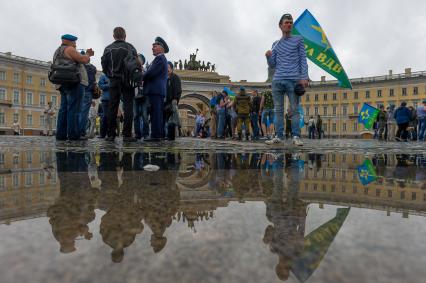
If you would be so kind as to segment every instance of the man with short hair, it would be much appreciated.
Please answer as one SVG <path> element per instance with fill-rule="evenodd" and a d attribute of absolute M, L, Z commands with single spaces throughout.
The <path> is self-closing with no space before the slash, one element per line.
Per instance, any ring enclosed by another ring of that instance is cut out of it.
<path fill-rule="evenodd" d="M 124 118 L 123 133 L 123 142 L 133 142 L 138 140 L 132 136 L 133 109 L 134 95 L 134 88 L 126 83 L 127 78 L 125 76 L 126 71 L 124 62 L 129 53 L 139 62 L 137 51 L 130 43 L 126 42 L 126 33 L 123 27 L 115 27 L 113 33 L 114 42 L 105 48 L 101 61 L 103 72 L 110 80 L 110 98 L 107 113 L 107 121 L 108 127 L 107 134 L 108 136 L 107 141 L 114 141 L 116 136 L 116 120 L 121 97 L 123 101 Z"/>
<path fill-rule="evenodd" d="M 62 85 L 58 86 L 61 94 L 61 103 L 57 118 L 56 140 L 80 140 L 79 121 L 79 109 L 81 102 L 83 91 L 83 87 L 78 83 L 70 85 Z M 65 64 L 86 64 L 90 61 L 90 57 L 94 55 L 93 49 L 88 49 L 85 55 L 80 54 L 76 49 L 76 45 L 77 37 L 69 34 L 66 34 L 61 37 L 62 43 L 55 52 L 52 63 L 60 65 Z"/>
<path fill-rule="evenodd" d="M 144 140 L 149 141 L 157 141 L 164 138 L 164 124 L 163 119 L 164 107 L 164 103 L 167 91 L 167 79 L 168 75 L 167 68 L 168 68 L 167 59 L 164 54 L 169 52 L 169 48 L 166 42 L 160 37 L 156 37 L 152 47 L 153 54 L 155 58 L 143 76 L 143 94 L 149 97 L 151 109 L 150 115 L 151 119 L 151 137 Z"/>
<path fill-rule="evenodd" d="M 260 97 L 257 90 L 254 90 L 252 95 L 251 104 L 251 112 L 250 116 L 252 127 L 253 133 L 252 133 L 254 141 L 255 139 L 256 141 L 259 137 L 259 115 L 261 98 Z"/>
<path fill-rule="evenodd" d="M 88 120 L 89 112 L 92 102 L 94 89 L 95 89 L 96 79 L 96 73 L 97 71 L 95 66 L 90 63 L 90 62 L 84 65 L 87 75 L 88 79 L 87 86 L 84 86 L 84 93 L 81 104 L 79 116 L 79 121 L 80 135 L 85 138 L 88 124 Z M 85 54 L 84 50 L 80 54 Z"/>
<path fill-rule="evenodd" d="M 179 119 L 176 108 L 178 105 L 182 92 L 181 81 L 179 76 L 173 72 L 173 64 L 170 62 L 168 62 L 168 72 L 167 87 L 167 91 L 164 108 L 164 122 L 167 128 L 167 140 L 174 140 L 175 138 L 176 127 L 179 123 Z M 170 118 L 176 118 L 175 122 L 174 120 Z"/>
<path fill-rule="evenodd" d="M 418 106 L 417 109 L 417 115 L 419 127 L 419 136 L 418 141 L 424 141 L 425 134 L 426 128 L 426 100 L 425 98 L 422 102 L 422 105 Z"/>
<path fill-rule="evenodd" d="M 55 114 L 56 113 L 51 101 L 49 101 L 44 111 L 45 117 L 45 132 L 46 136 L 50 136 L 53 135 L 53 118 Z"/>
<path fill-rule="evenodd" d="M 304 144 L 300 141 L 300 116 L 299 109 L 300 97 L 296 95 L 294 90 L 297 83 L 301 84 L 304 88 L 308 86 L 308 67 L 306 57 L 306 53 L 303 38 L 300 36 L 291 34 L 293 26 L 293 17 L 289 14 L 284 14 L 279 21 L 279 27 L 282 33 L 282 38 L 274 43 L 271 50 L 269 50 L 265 53 L 269 67 L 276 69 L 272 81 L 272 93 L 274 101 L 275 123 L 277 136 L 273 139 L 265 143 L 270 144 L 279 143 L 283 141 L 284 135 L 284 94 L 288 96 L 290 104 L 292 123 L 292 128 L 293 144 L 300 146 Z"/>

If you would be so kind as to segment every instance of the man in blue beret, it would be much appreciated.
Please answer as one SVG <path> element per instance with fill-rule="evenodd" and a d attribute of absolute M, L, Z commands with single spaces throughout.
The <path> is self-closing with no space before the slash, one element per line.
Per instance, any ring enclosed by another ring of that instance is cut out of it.
<path fill-rule="evenodd" d="M 79 83 L 74 84 L 60 85 L 57 86 L 61 94 L 61 103 L 57 118 L 56 140 L 80 140 L 79 121 L 79 109 L 84 91 L 84 88 Z M 69 34 L 65 34 L 61 37 L 62 43 L 56 50 L 53 59 L 53 64 L 58 65 L 86 64 L 90 62 L 90 57 L 94 55 L 93 49 L 88 49 L 84 55 L 80 54 L 76 49 L 76 43 L 77 37 Z"/>
<path fill-rule="evenodd" d="M 165 41 L 160 37 L 156 37 L 152 47 L 153 54 L 155 58 L 143 76 L 143 93 L 149 98 L 151 109 L 150 115 L 151 119 L 151 137 L 144 140 L 149 141 L 157 141 L 164 138 L 164 121 L 163 123 L 164 102 L 166 95 L 168 72 L 168 65 L 167 60 L 164 54 L 168 52 L 169 48 Z"/>

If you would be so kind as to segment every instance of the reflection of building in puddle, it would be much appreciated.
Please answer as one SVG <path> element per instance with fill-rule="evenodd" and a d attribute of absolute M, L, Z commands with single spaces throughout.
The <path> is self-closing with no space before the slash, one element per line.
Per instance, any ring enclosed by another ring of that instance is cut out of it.
<path fill-rule="evenodd" d="M 52 151 L 38 152 L 27 151 L 23 152 L 0 152 L 0 223 L 9 223 L 14 221 L 37 217 L 44 216 L 48 208 L 59 195 L 59 183 L 57 179 L 56 164 L 54 161 L 54 154 Z"/>
<path fill-rule="evenodd" d="M 303 181 L 300 184 L 300 198 L 315 202 L 321 202 L 371 208 L 383 210 L 411 212 L 416 214 L 420 212 L 423 214 L 426 213 L 426 193 L 424 189 L 425 178 L 416 178 L 417 171 L 426 169 L 423 167 L 403 165 L 405 161 L 399 155 L 390 155 L 374 156 L 372 159 L 376 176 L 375 180 L 367 185 L 363 185 L 358 178 L 360 178 L 357 166 L 364 163 L 365 156 L 361 155 L 339 154 L 327 154 L 322 156 L 322 162 L 321 167 L 305 168 Z M 405 178 L 401 179 L 401 170 L 406 171 Z M 404 217 L 408 214 L 404 213 Z"/>

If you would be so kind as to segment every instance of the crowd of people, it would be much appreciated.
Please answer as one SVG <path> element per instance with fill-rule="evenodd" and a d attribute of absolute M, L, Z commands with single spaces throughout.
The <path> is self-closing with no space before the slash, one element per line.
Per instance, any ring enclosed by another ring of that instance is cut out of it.
<path fill-rule="evenodd" d="M 95 54 L 91 48 L 81 52 L 77 52 L 76 45 L 77 37 L 69 34 L 61 36 L 62 43 L 55 52 L 53 59 L 53 65 L 77 65 L 81 78 L 78 83 L 69 83 L 57 84 L 57 88 L 61 94 L 61 104 L 58 112 L 56 136 L 56 140 L 84 140 L 94 137 L 97 115 L 100 119 L 99 137 L 111 142 L 118 136 L 122 134 L 124 142 L 132 142 L 142 139 L 146 141 L 156 141 L 167 138 L 173 141 L 179 124 L 178 105 L 182 91 L 180 77 L 173 73 L 173 64 L 167 60 L 164 54 L 170 52 L 167 44 L 161 37 L 157 37 L 152 45 L 152 52 L 155 57 L 151 64 L 146 64 L 144 55 L 137 52 L 133 45 L 126 41 L 126 31 L 121 27 L 116 27 L 113 31 L 114 42 L 106 47 L 101 59 L 102 73 L 97 83 L 96 78 L 96 69 L 90 62 L 91 57 Z M 100 96 L 100 102 L 97 106 L 96 101 Z"/>
<path fill-rule="evenodd" d="M 418 107 L 408 106 L 407 108 L 407 104 L 404 100 L 396 110 L 394 105 L 390 105 L 385 109 L 383 105 L 380 106 L 378 115 L 374 124 L 374 137 L 375 139 L 391 141 L 424 141 L 426 128 L 426 98 Z"/>

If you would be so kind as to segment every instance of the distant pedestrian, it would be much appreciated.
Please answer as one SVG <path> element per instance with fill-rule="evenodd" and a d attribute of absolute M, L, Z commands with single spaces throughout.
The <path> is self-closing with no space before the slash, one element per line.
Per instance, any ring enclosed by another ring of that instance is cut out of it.
<path fill-rule="evenodd" d="M 386 112 L 383 105 L 380 105 L 378 115 L 376 119 L 378 132 L 378 139 L 381 140 L 385 137 L 382 136 L 384 136 L 387 122 L 387 117 Z"/>
<path fill-rule="evenodd" d="M 310 116 L 309 120 L 308 121 L 308 133 L 309 131 L 308 135 L 309 139 L 315 139 L 315 129 L 316 131 L 315 124 L 315 118 L 314 120 L 313 116 Z"/>
<path fill-rule="evenodd" d="M 321 139 L 322 135 L 322 126 L 323 122 L 320 116 L 321 115 L 317 115 L 316 123 L 315 127 L 316 125 L 317 136 L 318 134 L 318 139 Z"/>
<path fill-rule="evenodd" d="M 54 116 L 56 113 L 55 109 L 51 101 L 49 101 L 48 104 L 44 110 L 45 120 L 45 134 L 46 136 L 50 136 L 53 135 L 53 124 Z"/>
<path fill-rule="evenodd" d="M 14 135 L 20 135 L 21 128 L 19 122 L 20 121 L 15 120 L 12 126 L 12 129 L 14 133 Z"/>
<path fill-rule="evenodd" d="M 396 121 L 394 117 L 395 109 L 395 105 L 390 105 L 388 108 L 386 115 L 387 119 L 387 132 L 388 132 L 387 136 L 387 140 L 390 141 L 395 141 L 396 129 L 397 125 Z"/>
<path fill-rule="evenodd" d="M 407 129 L 410 121 L 411 119 L 411 114 L 410 110 L 406 107 L 406 103 L 404 100 L 401 104 L 401 106 L 397 108 L 394 114 L 398 128 L 396 135 L 396 139 L 399 141 L 404 140 L 402 141 L 407 141 L 408 135 Z"/>
<path fill-rule="evenodd" d="M 419 132 L 418 140 L 420 141 L 424 141 L 425 137 L 426 127 L 426 100 L 425 98 L 422 102 L 422 105 L 418 106 L 417 109 L 417 115 L 419 127 Z"/>
<path fill-rule="evenodd" d="M 107 118 L 108 119 L 107 115 L 109 107 L 110 93 L 109 91 L 110 87 L 110 81 L 106 75 L 102 74 L 100 77 L 98 84 L 99 88 L 102 90 L 101 101 L 101 106 L 98 108 L 102 109 L 102 112 L 100 126 L 100 138 L 104 138 L 107 136 L 108 122 Z"/>
<path fill-rule="evenodd" d="M 164 122 L 167 129 L 167 140 L 174 140 L 175 138 L 176 127 L 178 126 L 179 122 L 178 112 L 176 111 L 175 107 L 178 107 L 182 91 L 181 81 L 179 76 L 173 72 L 173 64 L 170 62 L 168 62 L 168 72 L 167 87 L 167 91 L 164 108 Z M 173 122 L 171 119 L 173 115 Z"/>
<path fill-rule="evenodd" d="M 88 117 L 89 125 L 89 130 L 88 137 L 90 138 L 94 138 L 95 134 L 96 126 L 96 121 L 97 115 L 96 102 L 94 101 L 92 101 L 91 106 L 89 110 Z"/>

